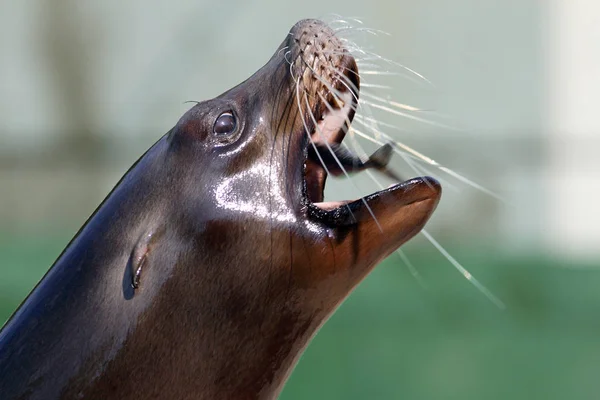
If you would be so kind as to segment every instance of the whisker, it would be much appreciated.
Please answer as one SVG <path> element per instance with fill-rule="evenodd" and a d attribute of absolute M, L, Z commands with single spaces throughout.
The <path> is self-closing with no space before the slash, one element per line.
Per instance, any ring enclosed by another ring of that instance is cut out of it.
<path fill-rule="evenodd" d="M 422 111 L 426 111 L 425 110 L 409 105 L 401 103 L 391 100 L 380 97 L 367 92 L 366 94 L 363 90 L 363 92 L 361 92 L 361 97 L 366 97 L 385 103 L 403 110 L 414 112 Z"/>
<path fill-rule="evenodd" d="M 368 158 L 368 155 L 357 139 L 357 135 L 355 135 L 355 134 L 351 126 L 350 126 L 346 135 L 350 138 L 350 141 L 352 145 L 352 151 L 360 157 L 364 158 Z"/>
<path fill-rule="evenodd" d="M 385 85 L 374 84 L 366 83 L 361 83 L 361 88 L 370 88 L 387 90 L 391 90 L 392 88 L 391 86 Z"/>
<path fill-rule="evenodd" d="M 390 142 L 398 145 L 398 141 L 393 141 L 389 135 L 383 136 L 376 126 L 371 124 L 367 124 L 366 120 L 372 123 L 376 123 L 405 132 L 408 132 L 393 125 L 378 121 L 373 118 L 356 115 L 354 117 L 354 124 L 358 123 L 367 129 L 373 131 L 373 137 L 366 133 L 359 131 L 353 126 L 350 133 L 355 133 L 362 138 L 380 146 Z M 419 161 L 431 165 L 429 162 L 425 162 L 421 158 L 416 156 L 401 149 L 394 149 L 394 152 L 399 155 L 418 176 L 433 175 L 428 169 L 421 165 L 414 164 L 411 160 Z M 466 178 L 458 174 L 451 170 L 448 172 L 446 168 L 438 164 L 433 166 L 449 174 L 459 180 L 489 195 L 505 202 L 501 197 L 475 182 L 468 183 Z M 459 188 L 445 179 L 441 179 L 438 175 L 437 179 L 442 183 L 445 188 L 455 192 L 460 192 Z"/>
<path fill-rule="evenodd" d="M 359 90 L 353 82 L 346 76 L 342 73 L 336 69 L 333 69 L 333 71 L 340 79 L 341 77 L 340 83 L 342 83 L 348 90 L 356 101 L 356 107 L 358 107 L 359 103 L 359 99 L 357 94 L 356 94 Z M 353 109 L 356 111 L 356 108 Z"/>
<path fill-rule="evenodd" d="M 460 273 L 500 309 L 504 309 L 505 307 L 504 303 L 500 300 L 482 284 L 465 268 L 440 245 L 427 231 L 422 230 L 423 234 L 436 248 Z M 398 248 L 397 253 L 412 274 L 423 287 L 427 288 L 419 273 L 414 266 L 402 251 Z M 368 170 L 366 172 L 375 183 L 382 189 L 384 188 L 375 176 Z M 354 129 L 356 133 L 378 144 L 382 144 L 365 134 Z"/>
<path fill-rule="evenodd" d="M 453 257 L 449 253 L 446 249 L 439 244 L 424 228 L 421 232 L 438 251 L 458 270 L 461 275 L 462 275 L 470 282 L 493 303 L 500 309 L 505 309 L 506 307 L 504 303 L 498 298 L 488 289 L 482 284 L 464 267 Z"/>
<path fill-rule="evenodd" d="M 421 164 L 416 164 L 408 160 L 412 160 L 418 162 L 419 160 L 414 158 L 412 155 L 404 153 L 406 157 L 404 159 L 409 165 L 413 166 L 413 170 L 417 170 L 421 172 L 421 176 L 430 176 L 434 175 L 430 170 Z M 461 191 L 456 185 L 452 184 L 446 179 L 439 177 L 441 176 L 436 176 L 436 179 L 441 183 L 445 190 L 449 190 L 456 193 L 460 193 Z"/>
<path fill-rule="evenodd" d="M 281 48 L 278 52 L 278 56 L 281 56 L 281 53 L 286 50 L 289 49 L 289 45 L 287 46 L 285 46 Z M 285 58 L 286 60 L 287 62 L 287 58 Z M 287 51 L 286 54 L 288 53 Z"/>
<path fill-rule="evenodd" d="M 362 101 L 368 104 L 373 107 L 402 117 L 429 125 L 453 131 L 462 132 L 464 130 L 434 121 L 423 118 L 401 111 L 382 105 L 370 101 L 364 100 Z"/>
<path fill-rule="evenodd" d="M 318 125 L 318 124 L 311 112 L 310 114 L 315 124 L 316 130 L 319 135 L 323 140 L 323 142 L 331 153 L 334 159 L 347 179 L 352 183 L 356 190 L 360 192 L 360 190 L 356 184 L 352 179 L 338 158 L 333 150 L 330 146 L 326 139 L 324 139 L 321 130 Z M 383 233 L 383 230 L 379 222 L 371 208 L 367 202 L 364 197 L 360 197 L 362 202 L 368 211 L 381 233 Z M 331 112 L 334 112 L 333 108 L 329 104 L 323 96 L 319 94 L 321 99 Z M 309 105 L 307 97 L 305 95 L 305 100 L 308 106 Z"/>
<path fill-rule="evenodd" d="M 417 281 L 418 283 L 423 289 L 428 290 L 429 287 L 424 280 L 421 275 L 416 268 L 408 258 L 401 248 L 396 250 L 396 253 L 404 263 L 411 274 Z"/>
<path fill-rule="evenodd" d="M 383 61 L 389 64 L 396 64 L 395 62 L 384 59 L 380 56 L 365 50 L 363 46 L 361 46 L 346 38 L 339 39 L 345 44 L 345 50 L 331 49 L 321 51 L 322 55 L 330 55 L 335 56 L 344 55 L 349 53 L 352 54 L 354 59 L 357 64 L 360 64 L 364 67 L 369 67 L 375 69 L 385 69 L 381 64 L 369 61 Z M 423 76 L 417 73 L 416 77 L 422 80 Z M 396 71 L 395 75 L 405 75 Z"/>
<path fill-rule="evenodd" d="M 401 156 L 401 157 L 406 163 L 415 173 L 417 176 L 421 176 L 430 175 L 424 167 L 414 164 L 410 159 L 407 154 L 397 151 L 397 149 L 394 149 L 395 152 Z M 383 136 L 377 126 L 377 120 L 371 117 L 372 125 L 362 124 L 366 128 L 372 130 L 375 136 Z M 348 133 L 354 142 L 358 143 L 354 138 L 355 131 L 359 136 L 370 139 L 367 134 L 356 130 L 356 128 L 351 126 Z M 378 140 L 374 140 L 374 142 L 381 146 L 385 144 L 383 141 Z M 367 105 L 367 110 L 372 116 L 372 113 Z M 448 183 L 440 179 L 442 183 L 446 184 Z M 456 188 L 452 185 L 448 184 L 449 187 Z M 362 121 L 357 120 L 360 124 Z"/>
<path fill-rule="evenodd" d="M 391 76 L 400 76 L 403 74 L 396 73 L 398 72 L 388 71 L 387 71 L 367 70 L 362 70 L 360 73 L 360 75 L 372 75 Z"/>
<path fill-rule="evenodd" d="M 382 141 L 376 139 L 366 134 L 361 132 L 354 128 L 352 128 L 352 132 L 365 139 L 369 141 L 378 145 L 383 145 L 386 144 Z"/>
<path fill-rule="evenodd" d="M 419 272 L 412 262 L 408 258 L 401 249 L 397 249 L 396 253 L 400 258 L 412 276 L 416 279 L 419 284 L 424 289 L 429 289 L 429 288 L 419 273 Z M 375 177 L 372 172 L 367 170 L 366 172 L 376 185 L 379 186 L 379 190 L 386 189 Z"/>
<path fill-rule="evenodd" d="M 423 174 L 420 170 L 419 172 L 418 166 L 411 162 L 407 154 L 404 153 L 395 148 L 394 147 L 394 152 L 400 156 L 415 173 L 418 176 L 424 176 L 427 174 Z M 353 129 L 359 136 L 363 137 L 367 137 L 368 135 L 355 129 Z M 426 182 L 427 185 L 431 187 L 431 184 L 428 182 Z M 383 143 L 380 144 L 383 145 Z"/>
<path fill-rule="evenodd" d="M 336 68 L 328 65 L 328 70 L 332 72 L 342 79 L 339 81 L 347 88 L 355 100 L 356 104 L 351 104 L 350 106 L 353 111 L 357 111 L 360 104 L 359 98 L 356 94 L 359 90 L 353 82 Z M 304 61 L 306 67 L 312 71 L 315 78 L 318 79 L 338 100 L 344 93 L 335 88 L 331 83 L 326 80 L 319 74 L 309 65 Z M 346 118 L 346 121 L 350 127 L 350 121 Z"/>
<path fill-rule="evenodd" d="M 362 125 L 367 127 L 366 122 L 376 123 L 376 124 L 384 126 L 388 128 L 394 129 L 400 131 L 404 133 L 408 133 L 409 131 L 398 126 L 381 121 L 378 120 L 372 117 L 368 117 L 359 115 L 355 115 L 355 120 L 362 124 Z"/>
<path fill-rule="evenodd" d="M 495 198 L 505 204 L 513 206 L 506 199 L 492 191 L 469 179 L 448 168 L 443 166 L 437 167 L 442 171 L 468 185 L 487 194 L 488 195 Z"/>
<path fill-rule="evenodd" d="M 428 287 L 416 268 L 410 261 L 401 248 L 396 249 L 396 253 L 400 258 L 407 268 L 411 274 L 424 289 L 428 289 Z M 381 190 L 385 189 L 383 185 L 379 182 L 371 172 L 372 171 L 365 170 L 370 177 Z"/>
<path fill-rule="evenodd" d="M 375 58 L 392 65 L 394 65 L 406 71 L 422 80 L 435 89 L 435 85 L 428 79 L 423 75 L 408 67 L 402 64 L 389 59 L 387 59 L 374 53 L 366 51 L 363 50 L 363 54 L 368 54 L 374 57 Z"/>
<path fill-rule="evenodd" d="M 431 112 L 437 117 L 444 119 L 449 119 L 453 120 L 454 118 L 448 115 L 443 114 L 435 110 L 429 109 L 425 109 L 409 105 L 395 101 L 391 99 L 387 99 L 373 94 L 369 92 L 361 91 L 361 97 L 366 97 L 378 101 L 382 103 L 387 104 L 405 111 L 414 112 Z M 464 132 L 464 129 L 456 127 L 453 127 L 453 129 L 459 131 Z"/>
<path fill-rule="evenodd" d="M 326 14 L 336 19 L 332 21 L 326 20 L 327 24 L 330 26 L 337 23 L 342 23 L 346 25 L 348 25 L 351 23 L 347 20 L 354 20 L 354 18 L 352 17 L 345 17 L 339 14 L 335 13 L 328 13 L 330 14 Z M 358 23 L 362 24 L 362 21 Z M 359 20 L 356 19 L 357 23 Z"/>
<path fill-rule="evenodd" d="M 400 156 L 407 165 L 414 171 L 417 176 L 421 176 L 432 175 L 427 169 L 422 166 L 417 165 L 412 162 L 411 159 L 418 161 L 422 161 L 413 155 L 394 147 L 393 151 Z M 354 126 L 350 129 L 359 136 L 376 144 L 380 146 L 384 145 L 387 142 L 384 140 L 378 140 L 361 131 L 357 130 Z M 438 177 L 437 179 L 446 187 L 454 191 L 459 191 L 457 187 L 451 184 L 446 180 L 442 179 Z M 391 140 L 392 143 L 397 144 L 398 142 L 393 141 L 387 136 L 383 138 L 386 139 L 388 144 Z M 375 127 L 367 127 L 365 124 L 366 129 L 372 129 L 377 132 Z M 361 122 L 357 120 L 357 122 Z"/>
<path fill-rule="evenodd" d="M 369 69 L 376 70 L 382 67 L 378 64 L 367 62 L 372 60 L 365 58 L 359 58 L 355 57 L 355 60 L 360 68 L 359 69 L 359 73 L 362 73 L 362 70 L 365 69 L 365 71 L 368 67 Z"/>
<path fill-rule="evenodd" d="M 378 132 L 387 140 L 391 141 L 398 147 L 406 152 L 408 156 L 412 155 L 417 160 L 433 166 L 466 184 L 504 203 L 506 203 L 506 201 L 503 197 L 479 184 L 463 176 L 449 168 L 442 165 L 441 164 L 399 141 L 393 140 L 393 138 L 381 131 Z M 394 152 L 400 155 L 404 158 L 404 153 L 397 148 L 394 148 Z"/>
<path fill-rule="evenodd" d="M 354 121 L 365 127 L 366 133 L 348 124 L 348 135 L 355 150 L 364 151 L 356 138 L 361 138 L 380 146 L 389 141 L 395 145 L 393 150 L 420 176 L 422 171 L 428 172 L 426 166 L 432 166 L 453 178 L 504 202 L 501 196 L 446 167 L 409 146 L 395 140 L 378 127 L 390 128 L 403 132 L 408 131 L 394 125 L 380 121 L 373 117 L 372 110 L 378 110 L 424 124 L 452 131 L 465 131 L 452 125 L 453 121 L 447 124 L 449 117 L 435 112 L 433 120 L 414 113 L 433 112 L 390 99 L 386 99 L 371 93 L 361 91 L 360 100 L 353 108 L 357 113 L 360 107 L 362 115 L 355 114 Z M 338 15 L 334 31 L 336 35 L 342 34 L 346 36 L 342 40 L 347 50 L 353 54 L 360 71 L 360 79 L 392 76 L 415 77 L 419 83 L 425 83 L 434 88 L 436 87 L 429 79 L 409 67 L 376 54 L 359 46 L 347 36 L 354 33 L 378 35 L 388 33 L 362 26 L 362 21 L 342 18 Z M 500 309 L 505 309 L 505 304 L 480 282 L 425 230 L 420 231 L 427 239 L 453 266 L 462 275 Z M 426 287 L 417 270 L 402 251 L 398 249 L 397 253 L 412 274 L 422 286 Z M 348 88 L 352 87 L 352 83 L 344 73 L 346 71 L 330 68 L 340 77 L 339 81 Z M 390 90 L 390 86 L 374 83 L 361 83 L 361 87 L 377 90 Z M 382 190 L 383 187 L 373 172 L 366 169 L 367 174 Z M 341 93 L 324 82 L 337 99 Z M 400 68 L 404 73 L 388 69 L 389 65 Z M 453 185 L 444 183 L 444 187 L 456 189 Z M 331 106 L 322 98 L 327 107 L 331 110 Z M 352 94 L 359 91 L 351 89 Z M 435 119 L 446 120 L 441 122 Z"/>
<path fill-rule="evenodd" d="M 330 175 L 329 171 L 326 165 L 318 151 L 316 145 L 312 139 L 311 135 L 305 120 L 301 105 L 299 92 L 300 90 L 300 84 L 299 86 L 300 77 L 298 77 L 296 81 L 296 96 L 298 109 L 302 118 L 303 124 L 307 135 L 309 140 L 315 151 L 327 175 Z M 309 107 L 308 111 L 310 114 L 312 119 L 315 120 Z M 305 92 L 305 100 L 306 98 L 306 94 Z"/>
<path fill-rule="evenodd" d="M 364 102 L 361 102 L 361 111 L 369 115 L 364 117 L 369 119 L 367 124 L 361 117 L 363 116 L 355 114 L 355 119 L 358 123 L 363 125 L 366 129 L 370 131 L 376 139 L 381 140 L 383 143 L 384 139 L 382 135 L 381 135 L 379 127 L 380 123 L 374 116 L 373 110 L 371 108 L 368 104 L 364 104 Z"/>
<path fill-rule="evenodd" d="M 356 63 L 359 68 L 359 75 L 371 75 L 394 76 L 401 76 L 410 80 L 415 81 L 412 77 L 406 75 L 399 72 L 387 69 L 378 64 L 373 63 L 369 62 L 373 60 L 373 59 L 367 57 L 363 58 L 357 56 L 353 54 L 354 59 Z M 348 54 L 347 52 L 333 51 L 326 51 L 322 53 L 325 55 L 338 56 L 342 56 Z M 348 67 L 341 67 L 347 71 Z"/>
<path fill-rule="evenodd" d="M 295 78 L 293 69 L 294 63 L 291 59 L 288 58 L 291 53 L 291 50 L 289 50 L 284 53 L 284 58 L 287 63 L 288 63 L 289 67 L 289 73 L 293 80 L 296 81 L 296 78 Z M 297 84 L 299 83 L 297 82 L 296 82 Z"/>
<path fill-rule="evenodd" d="M 359 28 L 358 27 L 346 26 L 347 27 L 338 28 L 334 30 L 334 31 L 336 35 L 341 32 L 349 32 L 347 31 L 356 32 L 365 32 L 373 35 L 376 36 L 380 34 L 388 36 L 392 36 L 389 33 L 381 30 L 363 27 Z"/>
<path fill-rule="evenodd" d="M 413 83 L 421 85 L 422 84 L 419 79 L 410 75 L 405 74 L 395 71 L 383 68 L 372 67 L 366 67 L 361 64 L 357 62 L 360 72 L 361 79 L 382 79 L 390 77 L 400 77 Z"/>
<path fill-rule="evenodd" d="M 345 85 L 358 104 L 358 98 L 355 93 L 358 89 L 348 78 L 335 68 L 328 66 L 329 70 L 344 78 L 340 82 Z M 333 87 L 330 83 L 325 81 L 308 63 L 304 62 L 307 68 L 311 70 L 314 76 L 327 87 L 337 100 L 341 97 L 341 92 Z M 346 170 L 343 166 L 330 146 L 326 139 L 323 141 L 343 173 L 352 184 L 356 190 L 360 191 L 355 182 L 350 177 Z M 361 197 L 361 201 L 365 206 L 379 229 L 383 234 L 383 230 L 379 222 L 364 197 Z M 314 123 L 318 134 L 322 138 L 322 133 L 312 112 L 309 113 Z M 323 96 L 319 93 L 321 100 L 326 106 L 330 112 L 334 112 L 333 108 L 329 104 Z M 349 127 L 351 123 L 346 115 L 345 117 L 345 121 L 348 127 Z M 307 108 L 310 110 L 306 93 L 305 94 L 305 101 L 307 104 Z M 319 155 L 320 162 L 324 165 L 323 161 Z M 313 144 L 316 151 L 316 146 Z"/>
<path fill-rule="evenodd" d="M 361 25 L 365 24 L 364 23 L 363 21 L 356 17 L 350 17 L 350 21 L 351 20 Z"/>
<path fill-rule="evenodd" d="M 296 97 L 297 101 L 298 109 L 300 113 L 306 133 L 311 144 L 321 164 L 328 176 L 330 176 L 330 173 L 316 146 L 311 136 L 305 120 L 301 105 L 299 91 L 300 86 L 299 84 L 300 76 L 296 81 Z M 315 118 L 311 111 L 309 106 L 308 99 L 305 91 L 304 98 L 307 104 L 307 110 L 310 115 L 316 128 L 318 126 Z M 346 207 L 352 216 L 354 217 L 354 214 L 351 209 L 347 203 Z M 332 152 L 333 156 L 337 158 L 331 148 L 328 146 L 330 152 Z M 379 228 L 381 230 L 380 224 L 376 221 Z"/>

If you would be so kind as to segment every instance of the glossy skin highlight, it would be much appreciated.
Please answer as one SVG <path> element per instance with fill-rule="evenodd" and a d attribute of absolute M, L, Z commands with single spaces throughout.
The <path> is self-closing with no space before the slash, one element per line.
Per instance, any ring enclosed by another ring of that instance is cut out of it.
<path fill-rule="evenodd" d="M 306 157 L 309 141 L 306 129 L 308 119 L 297 103 L 298 76 L 307 73 L 302 63 L 291 68 L 285 54 L 297 60 L 303 35 L 321 32 L 335 51 L 341 46 L 325 25 L 318 21 L 299 21 L 269 62 L 246 81 L 216 98 L 193 106 L 125 175 L 60 256 L 53 266 L 0 333 L 0 391 L 2 399 L 145 399 L 275 399 L 305 347 L 321 325 L 376 264 L 421 230 L 435 209 L 442 191 L 432 178 L 416 178 L 333 210 L 322 210 L 307 198 Z M 218 116 L 230 111 L 237 119 L 236 131 L 228 135 L 216 135 L 213 128 Z M 137 289 L 130 286 L 137 271 Z M 341 62 L 353 62 L 348 54 Z"/>

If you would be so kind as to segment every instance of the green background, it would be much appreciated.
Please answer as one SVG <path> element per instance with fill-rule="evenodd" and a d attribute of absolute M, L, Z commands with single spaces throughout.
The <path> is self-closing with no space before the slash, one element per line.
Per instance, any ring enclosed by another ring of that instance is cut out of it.
<path fill-rule="evenodd" d="M 418 269 L 422 285 L 394 255 L 378 267 L 355 291 L 324 326 L 309 346 L 283 392 L 281 399 L 595 399 L 600 389 L 597 372 L 600 359 L 600 272 L 585 265 L 562 265 L 542 257 L 510 258 L 497 253 L 491 245 L 456 247 L 451 251 L 507 305 L 505 311 L 496 307 L 454 270 L 442 256 L 418 241 L 406 246 L 405 252 Z M 0 320 L 7 318 L 53 261 L 70 236 L 65 234 L 35 238 L 3 238 L 1 246 Z"/>

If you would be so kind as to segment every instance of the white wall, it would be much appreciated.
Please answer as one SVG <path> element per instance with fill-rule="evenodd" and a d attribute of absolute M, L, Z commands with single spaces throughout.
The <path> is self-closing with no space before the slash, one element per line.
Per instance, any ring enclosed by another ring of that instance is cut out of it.
<path fill-rule="evenodd" d="M 600 2 L 593 0 L 555 0 L 549 3 L 549 17 L 547 50 L 548 84 L 549 91 L 547 129 L 550 138 L 549 143 L 548 173 L 546 177 L 547 191 L 546 225 L 543 230 L 549 251 L 565 257 L 598 257 L 600 253 L 600 41 Z"/>

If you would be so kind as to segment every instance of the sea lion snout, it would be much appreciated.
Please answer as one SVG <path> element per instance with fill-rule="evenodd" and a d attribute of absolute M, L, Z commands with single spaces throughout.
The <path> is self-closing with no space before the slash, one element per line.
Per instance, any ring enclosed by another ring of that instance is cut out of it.
<path fill-rule="evenodd" d="M 340 143 L 345 134 L 347 126 L 352 120 L 358 103 L 359 89 L 359 74 L 355 59 L 332 29 L 322 21 L 311 19 L 307 19 L 297 23 L 290 31 L 286 46 L 289 50 L 286 56 L 290 63 L 290 73 L 293 79 L 299 83 L 298 91 L 306 94 L 306 98 L 301 98 L 299 107 L 308 107 L 315 117 L 315 121 L 307 120 L 307 126 L 319 122 L 325 114 L 333 110 L 343 108 L 348 102 L 347 109 L 343 114 L 342 129 L 326 129 L 326 125 L 311 134 L 312 141 L 316 143 Z"/>

